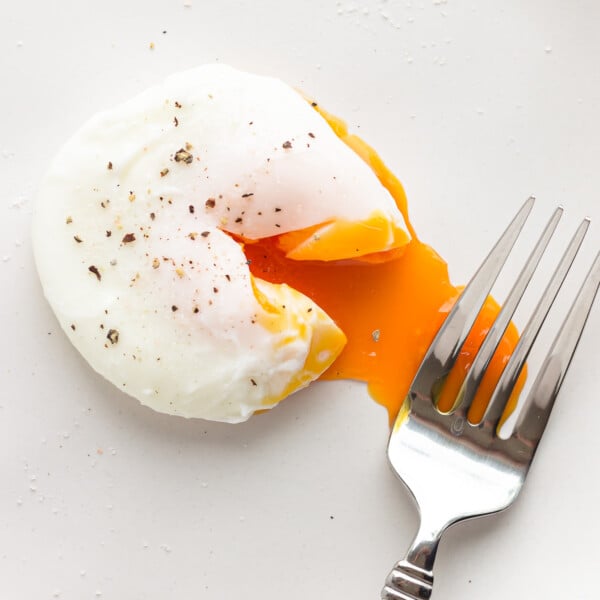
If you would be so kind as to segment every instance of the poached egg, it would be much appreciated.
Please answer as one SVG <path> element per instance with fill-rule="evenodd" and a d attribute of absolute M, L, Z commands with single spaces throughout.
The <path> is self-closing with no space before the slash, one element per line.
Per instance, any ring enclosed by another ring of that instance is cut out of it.
<path fill-rule="evenodd" d="M 119 106 L 95 116 L 70 139 L 56 157 L 41 187 L 34 218 L 33 238 L 36 261 L 44 292 L 65 333 L 92 367 L 121 390 L 160 412 L 230 422 L 244 421 L 318 378 L 351 378 L 366 381 L 373 396 L 395 415 L 425 350 L 459 292 L 449 281 L 446 266 L 433 250 L 419 241 L 409 221 L 402 185 L 367 144 L 347 131 L 345 124 L 277 79 L 244 73 L 225 66 L 211 65 L 180 73 Z M 481 315 L 478 331 L 468 343 L 455 372 L 463 374 L 498 308 L 490 301 Z M 517 337 L 510 328 L 489 372 L 500 369 Z"/>

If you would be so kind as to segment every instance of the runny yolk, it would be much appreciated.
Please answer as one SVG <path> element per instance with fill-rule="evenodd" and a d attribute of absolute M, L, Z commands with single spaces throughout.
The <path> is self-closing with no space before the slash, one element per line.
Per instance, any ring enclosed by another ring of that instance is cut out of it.
<path fill-rule="evenodd" d="M 246 245 L 245 250 L 253 275 L 273 283 L 286 283 L 314 300 L 336 323 L 348 338 L 347 344 L 337 359 L 323 375 L 322 379 L 351 379 L 367 382 L 370 395 L 386 408 L 391 422 L 395 419 L 423 356 L 459 294 L 459 289 L 450 283 L 446 262 L 430 247 L 419 241 L 409 221 L 405 194 L 400 182 L 387 168 L 374 150 L 359 138 L 348 134 L 345 123 L 317 108 L 337 135 L 363 158 L 395 199 L 412 237 L 400 252 L 390 251 L 388 261 L 368 259 L 337 261 L 294 260 L 286 256 L 284 243 L 277 236 Z M 497 303 L 491 297 L 484 306 L 470 335 L 465 343 L 455 366 L 448 376 L 437 406 L 445 412 L 451 409 L 456 395 L 477 351 L 499 310 Z M 511 323 L 492 360 L 469 413 L 469 419 L 473 422 L 480 420 L 496 383 L 518 339 L 516 328 Z M 524 372 L 505 412 L 505 417 L 513 410 L 524 380 Z"/>

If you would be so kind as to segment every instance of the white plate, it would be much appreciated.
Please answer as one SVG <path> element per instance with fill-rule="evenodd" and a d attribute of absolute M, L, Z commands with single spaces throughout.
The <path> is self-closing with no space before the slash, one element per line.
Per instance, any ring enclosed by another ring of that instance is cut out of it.
<path fill-rule="evenodd" d="M 315 95 L 324 106 L 343 117 L 376 148 L 405 183 L 416 228 L 448 260 L 454 281 L 464 282 L 524 198 L 532 193 L 540 198 L 526 235 L 530 243 L 556 203 L 568 209 L 550 254 L 554 257 L 585 213 L 595 219 L 574 275 L 565 286 L 568 299 L 598 248 L 600 225 L 600 101 L 598 3 L 394 1 L 304 2 L 210 0 L 61 2 L 3 3 L 0 13 L 0 329 L 0 598 L 79 599 L 253 598 L 280 600 L 377 598 L 386 572 L 405 549 L 416 526 L 416 514 L 406 493 L 390 472 L 385 461 L 386 417 L 359 383 L 316 384 L 270 413 L 237 427 L 166 417 L 139 406 L 94 374 L 69 345 L 43 299 L 32 262 L 29 229 L 35 187 L 61 143 L 89 116 L 134 94 L 173 71 L 216 60 L 279 77 Z M 526 487 L 514 508 L 502 515 L 458 526 L 444 538 L 437 565 L 436 598 L 503 600 L 511 597 L 554 598 L 563 586 L 578 600 L 595 599 L 597 559 L 599 476 L 595 465 L 598 454 L 600 309 L 596 306 Z"/>

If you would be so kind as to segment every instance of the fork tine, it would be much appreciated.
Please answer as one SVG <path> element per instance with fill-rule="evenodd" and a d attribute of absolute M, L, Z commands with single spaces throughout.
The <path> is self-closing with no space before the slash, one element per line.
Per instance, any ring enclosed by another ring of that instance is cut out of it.
<path fill-rule="evenodd" d="M 467 336 L 478 314 L 510 252 L 535 202 L 535 198 L 529 197 L 490 252 L 456 302 L 430 346 L 414 378 L 411 389 L 420 391 L 425 395 L 430 393 L 433 386 L 439 379 L 448 373 L 454 363 Z"/>
<path fill-rule="evenodd" d="M 511 290 L 479 350 L 457 396 L 458 412 L 466 417 L 482 379 L 489 364 L 531 279 L 563 213 L 563 209 L 560 207 L 555 210 Z"/>
<path fill-rule="evenodd" d="M 541 368 L 517 422 L 513 435 L 528 445 L 531 449 L 532 457 L 543 434 L 556 398 L 577 346 L 600 284 L 600 253 L 598 253 L 581 287 L 573 305 L 561 327 Z"/>
<path fill-rule="evenodd" d="M 585 219 L 579 226 L 561 259 L 554 273 L 523 332 L 511 357 L 500 378 L 484 414 L 482 421 L 487 426 L 495 429 L 500 421 L 502 414 L 526 360 L 549 311 L 559 291 L 577 253 L 589 226 L 589 220 Z"/>

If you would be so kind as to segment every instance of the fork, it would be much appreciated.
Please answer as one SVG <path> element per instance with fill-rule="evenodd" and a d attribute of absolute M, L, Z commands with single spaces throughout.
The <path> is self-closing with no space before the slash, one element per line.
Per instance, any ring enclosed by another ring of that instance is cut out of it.
<path fill-rule="evenodd" d="M 440 539 L 447 527 L 460 521 L 501 511 L 511 505 L 521 490 L 559 390 L 583 330 L 600 283 L 600 252 L 596 257 L 541 367 L 509 437 L 500 437 L 499 432 L 504 409 L 540 329 L 580 247 L 589 225 L 589 219 L 585 219 L 577 229 L 549 282 L 496 385 L 482 419 L 477 423 L 470 423 L 468 416 L 470 406 L 488 365 L 538 264 L 563 212 L 561 208 L 556 209 L 531 253 L 472 363 L 451 410 L 443 414 L 435 405 L 438 392 L 456 360 L 463 344 L 534 204 L 534 198 L 529 198 L 497 242 L 453 307 L 428 350 L 416 374 L 393 428 L 388 445 L 388 457 L 392 468 L 412 494 L 420 513 L 419 529 L 404 559 L 397 563 L 388 576 L 381 594 L 382 600 L 425 600 L 431 597 L 433 585 L 433 567 Z"/>

